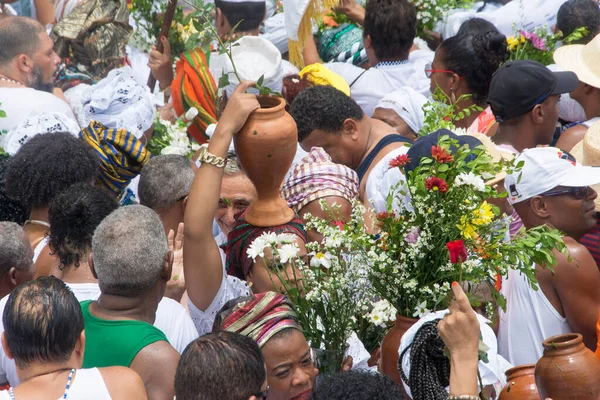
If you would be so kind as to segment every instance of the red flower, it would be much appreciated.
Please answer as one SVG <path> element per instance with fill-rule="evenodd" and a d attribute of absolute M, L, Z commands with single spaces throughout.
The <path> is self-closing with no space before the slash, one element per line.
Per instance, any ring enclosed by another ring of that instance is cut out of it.
<path fill-rule="evenodd" d="M 495 287 L 495 289 L 499 292 L 501 291 L 502 287 L 502 277 L 500 274 L 496 274 Z"/>
<path fill-rule="evenodd" d="M 337 226 L 340 230 L 344 230 L 344 223 L 341 221 L 335 221 L 334 220 L 333 225 Z"/>
<path fill-rule="evenodd" d="M 449 252 L 450 258 L 451 263 L 455 264 L 466 261 L 468 257 L 465 246 L 463 240 L 452 241 L 447 243 L 447 247 Z"/>
<path fill-rule="evenodd" d="M 392 210 L 392 212 L 381 212 L 376 215 L 376 218 L 381 221 L 384 221 L 390 218 L 395 218 L 395 214 Z"/>
<path fill-rule="evenodd" d="M 446 193 L 448 190 L 448 185 L 443 179 L 435 177 L 430 177 L 425 180 L 425 185 L 426 189 L 434 191 L 438 191 L 442 193 Z"/>
<path fill-rule="evenodd" d="M 453 162 L 454 160 L 452 155 L 447 152 L 440 146 L 432 146 L 432 157 L 439 163 L 446 163 Z"/>
<path fill-rule="evenodd" d="M 412 161 L 411 160 L 406 154 L 402 154 L 390 161 L 389 166 L 391 168 L 396 168 L 394 167 L 402 168 Z"/>

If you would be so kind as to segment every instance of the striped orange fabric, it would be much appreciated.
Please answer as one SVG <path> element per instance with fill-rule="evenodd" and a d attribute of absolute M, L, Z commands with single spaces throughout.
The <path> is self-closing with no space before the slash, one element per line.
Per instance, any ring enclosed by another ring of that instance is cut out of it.
<path fill-rule="evenodd" d="M 194 107 L 198 110 L 198 114 L 188 129 L 188 133 L 200 144 L 207 143 L 208 137 L 205 132 L 208 125 L 216 123 L 216 109 L 215 102 L 217 95 L 217 87 L 208 67 L 208 63 L 205 53 L 199 48 L 182 53 L 180 60 L 176 63 L 176 75 L 171 86 L 171 90 L 173 106 L 177 114 L 181 116 L 187 112 L 190 108 Z"/>

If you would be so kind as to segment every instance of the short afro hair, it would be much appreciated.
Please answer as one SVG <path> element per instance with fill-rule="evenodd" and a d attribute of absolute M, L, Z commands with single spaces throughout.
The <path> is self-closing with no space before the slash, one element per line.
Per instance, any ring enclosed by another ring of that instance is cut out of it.
<path fill-rule="evenodd" d="M 386 376 L 369 372 L 350 371 L 348 372 L 342 372 L 327 378 L 319 384 L 310 397 L 311 400 L 369 400 L 373 399 L 384 400 L 395 400 L 404 398 L 402 387 L 394 382 Z"/>
<path fill-rule="evenodd" d="M 79 183 L 65 190 L 55 197 L 50 204 L 48 213 L 50 226 L 49 245 L 53 252 L 60 260 L 60 269 L 73 264 L 77 268 L 82 260 L 87 261 L 86 257 L 91 250 L 94 231 L 104 218 L 118 208 L 118 203 L 110 193 L 102 188 Z"/>
<path fill-rule="evenodd" d="M 371 0 L 366 3 L 365 10 L 364 27 L 363 36 L 369 36 L 371 40 L 371 46 L 377 58 L 381 61 L 396 59 L 407 59 L 416 35 L 417 25 L 416 8 L 409 0 Z"/>
<path fill-rule="evenodd" d="M 14 222 L 22 226 L 28 218 L 28 212 L 21 204 L 21 203 L 10 198 L 6 193 L 4 181 L 5 172 L 10 162 L 11 157 L 7 155 L 0 155 L 0 221 L 5 221 Z"/>
<path fill-rule="evenodd" d="M 330 86 L 315 86 L 302 91 L 295 99 L 290 108 L 290 113 L 296 123 L 298 130 L 298 139 L 300 143 L 307 138 L 314 129 L 322 130 L 328 132 L 336 133 L 341 131 L 345 120 L 349 119 L 362 120 L 364 117 L 364 113 L 358 104 L 344 93 Z"/>
<path fill-rule="evenodd" d="M 4 179 L 6 192 L 12 198 L 18 201 L 29 210 L 35 207 L 48 206 L 52 199 L 62 191 L 78 183 L 84 183 L 92 185 L 96 178 L 99 168 L 98 160 L 92 151 L 83 141 L 68 133 L 57 132 L 37 135 L 24 144 L 10 161 Z"/>
<path fill-rule="evenodd" d="M 569 0 L 561 5 L 557 14 L 557 27 L 562 33 L 566 37 L 572 34 L 578 27 L 584 27 L 588 29 L 588 34 L 580 40 L 571 44 L 588 44 L 600 31 L 600 9 L 595 1 L 591 0 Z"/>

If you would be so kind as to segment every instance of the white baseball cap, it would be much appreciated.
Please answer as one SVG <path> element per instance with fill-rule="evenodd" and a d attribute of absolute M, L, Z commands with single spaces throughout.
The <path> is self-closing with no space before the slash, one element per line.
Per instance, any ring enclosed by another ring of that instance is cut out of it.
<path fill-rule="evenodd" d="M 542 194 L 558 186 L 575 187 L 584 187 L 600 183 L 600 168 L 584 166 L 578 163 L 572 155 L 565 151 L 554 147 L 527 149 L 514 160 L 517 166 L 522 160 L 523 164 L 521 169 L 506 175 L 505 186 L 508 192 L 508 200 L 512 205 Z"/>

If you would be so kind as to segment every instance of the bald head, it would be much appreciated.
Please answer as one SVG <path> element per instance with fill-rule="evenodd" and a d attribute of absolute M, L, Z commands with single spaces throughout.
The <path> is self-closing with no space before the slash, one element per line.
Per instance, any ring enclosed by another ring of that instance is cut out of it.
<path fill-rule="evenodd" d="M 25 54 L 31 57 L 37 50 L 40 45 L 40 39 L 39 34 L 45 32 L 44 28 L 40 23 L 33 19 L 19 16 L 11 16 L 0 19 L 0 52 L 0 67 L 8 64 L 16 57 L 21 54 Z"/>

